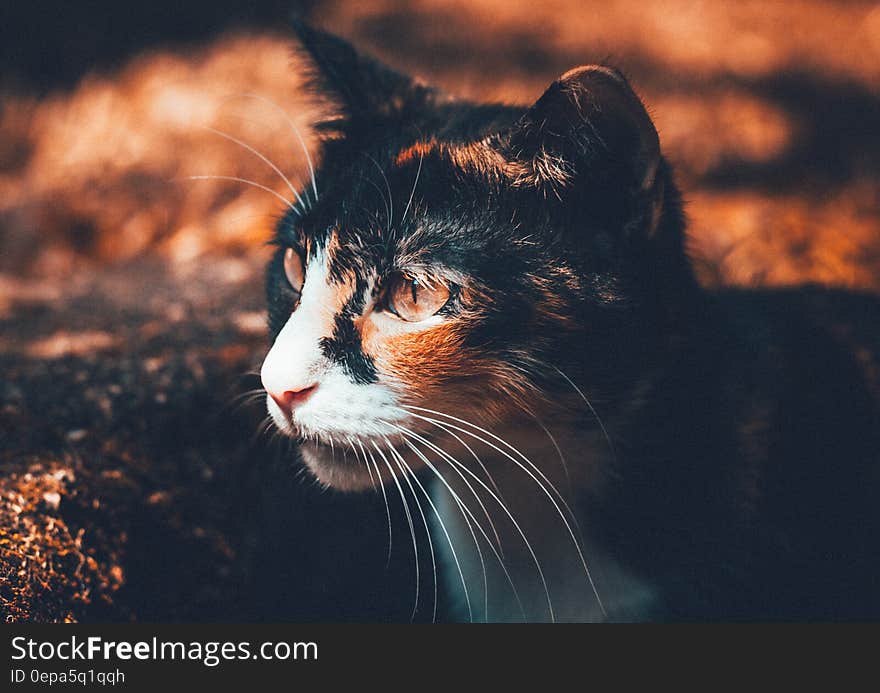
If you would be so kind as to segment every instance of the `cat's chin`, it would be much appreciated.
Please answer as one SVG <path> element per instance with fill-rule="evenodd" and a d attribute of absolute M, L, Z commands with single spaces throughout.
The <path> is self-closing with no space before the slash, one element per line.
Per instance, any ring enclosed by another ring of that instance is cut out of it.
<path fill-rule="evenodd" d="M 343 457 L 337 448 L 336 453 L 328 446 L 312 442 L 303 442 L 300 447 L 301 456 L 306 466 L 319 482 L 337 490 L 345 492 L 356 492 L 365 490 L 374 486 L 375 480 L 361 460 L 355 460 L 351 456 Z"/>

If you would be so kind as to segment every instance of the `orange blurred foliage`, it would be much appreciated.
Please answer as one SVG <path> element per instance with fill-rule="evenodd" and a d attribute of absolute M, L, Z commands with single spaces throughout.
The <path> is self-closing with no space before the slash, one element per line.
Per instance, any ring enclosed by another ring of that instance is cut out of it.
<path fill-rule="evenodd" d="M 517 0 L 372 0 L 368 3 L 337 0 L 316 4 L 311 17 L 400 68 L 469 98 L 528 103 L 557 75 L 576 64 L 609 61 L 623 67 L 645 99 L 657 123 L 666 154 L 678 170 L 691 218 L 691 245 L 706 283 L 783 285 L 811 281 L 880 291 L 880 4 L 799 0 L 784 3 L 657 0 L 652 2 L 549 0 L 539 4 Z M 6 93 L 0 117 L 0 224 L 3 271 L 60 272 L 86 261 L 111 262 L 153 251 L 178 264 L 212 253 L 232 255 L 258 253 L 282 207 L 277 198 L 258 188 L 226 180 L 182 181 L 185 176 L 212 175 L 246 178 L 290 198 L 287 184 L 255 155 L 204 127 L 217 128 L 261 151 L 298 185 L 305 175 L 304 155 L 280 108 L 300 127 L 315 154 L 317 147 L 308 126 L 324 106 L 302 91 L 303 65 L 294 59 L 289 38 L 278 35 L 228 35 L 196 50 L 165 50 L 138 57 L 116 73 L 86 76 L 70 93 L 55 93 L 42 100 Z M 257 94 L 276 103 L 275 107 L 246 94 Z"/>

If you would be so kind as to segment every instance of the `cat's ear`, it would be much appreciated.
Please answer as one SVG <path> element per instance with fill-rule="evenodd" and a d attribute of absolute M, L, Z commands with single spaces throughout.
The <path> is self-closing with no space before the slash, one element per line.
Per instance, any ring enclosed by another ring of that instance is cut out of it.
<path fill-rule="evenodd" d="M 325 124 L 325 128 L 347 131 L 383 119 L 402 117 L 418 103 L 423 103 L 431 92 L 428 88 L 417 84 L 411 79 L 359 53 L 351 44 L 340 38 L 310 26 L 299 20 L 294 20 L 293 27 L 301 46 L 312 66 L 313 85 L 321 92 L 330 96 L 338 104 L 339 112 L 334 119 Z"/>
<path fill-rule="evenodd" d="M 621 73 L 605 66 L 586 66 L 571 70 L 555 81 L 504 138 L 504 155 L 519 170 L 520 184 L 531 184 L 552 190 L 556 195 L 570 197 L 574 195 L 640 207 L 649 234 L 655 230 L 663 189 L 658 172 L 661 156 L 658 134 L 644 106 Z"/>

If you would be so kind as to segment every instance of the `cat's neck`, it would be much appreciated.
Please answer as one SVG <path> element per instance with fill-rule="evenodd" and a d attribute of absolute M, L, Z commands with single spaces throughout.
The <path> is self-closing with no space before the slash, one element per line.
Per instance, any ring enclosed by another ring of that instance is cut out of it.
<path fill-rule="evenodd" d="M 538 422 L 528 425 L 521 421 L 519 426 L 494 431 L 497 439 L 482 433 L 483 441 L 468 439 L 469 450 L 457 441 L 448 441 L 448 454 L 471 470 L 455 469 L 451 461 L 437 467 L 444 479 L 436 482 L 434 495 L 443 527 L 438 521 L 433 534 L 443 568 L 441 572 L 448 593 L 454 595 L 456 618 L 495 621 L 598 621 L 613 615 L 642 613 L 652 597 L 647 587 L 638 583 L 603 552 L 583 523 L 580 505 L 601 482 L 615 454 L 601 427 L 561 427 Z"/>

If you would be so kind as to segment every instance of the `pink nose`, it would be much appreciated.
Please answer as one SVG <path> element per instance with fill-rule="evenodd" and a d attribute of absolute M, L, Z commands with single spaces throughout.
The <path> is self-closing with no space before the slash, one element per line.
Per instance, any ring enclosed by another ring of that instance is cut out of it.
<path fill-rule="evenodd" d="M 269 394 L 282 411 L 288 414 L 307 401 L 316 390 L 318 386 L 316 384 L 297 390 L 288 390 L 280 393 L 269 392 Z"/>

